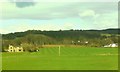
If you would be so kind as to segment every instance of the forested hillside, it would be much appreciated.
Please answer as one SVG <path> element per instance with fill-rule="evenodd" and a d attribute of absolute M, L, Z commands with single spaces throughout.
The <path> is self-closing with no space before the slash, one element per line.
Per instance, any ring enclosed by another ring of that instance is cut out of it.
<path fill-rule="evenodd" d="M 30 30 L 23 32 L 18 32 L 6 34 L 2 34 L 2 40 L 3 38 L 2 42 L 3 50 L 8 47 L 9 44 L 16 46 L 20 46 L 21 45 L 25 48 L 29 48 L 31 45 L 31 48 L 37 48 L 37 47 L 39 48 L 43 46 L 44 45 L 59 45 L 57 44 L 64 45 L 73 45 L 90 46 L 98 47 L 102 46 L 112 43 L 118 43 L 118 37 L 120 37 L 120 34 L 119 36 L 120 29 L 108 29 L 104 30 L 66 30 L 52 31 L 48 31 L 34 30 Z"/>

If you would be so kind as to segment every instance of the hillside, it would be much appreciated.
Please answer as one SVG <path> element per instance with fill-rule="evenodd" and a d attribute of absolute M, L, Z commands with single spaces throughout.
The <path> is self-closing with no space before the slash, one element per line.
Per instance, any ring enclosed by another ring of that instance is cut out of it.
<path fill-rule="evenodd" d="M 27 46 L 32 45 L 30 46 L 37 47 L 42 47 L 42 45 L 55 45 L 59 44 L 66 45 L 74 45 L 89 46 L 97 47 L 102 46 L 113 43 L 118 43 L 118 37 L 120 37 L 119 33 L 117 32 L 120 32 L 120 29 L 107 29 L 105 30 L 66 30 L 52 31 L 48 31 L 34 30 L 30 30 L 23 32 L 18 32 L 6 34 L 2 34 L 2 38 L 3 38 L 2 42 L 3 46 L 3 49 L 8 47 L 9 44 L 17 46 L 23 44 L 21 45 Z"/>
<path fill-rule="evenodd" d="M 5 39 L 15 39 L 17 37 L 23 37 L 29 34 L 41 34 L 52 37 L 57 38 L 58 37 L 59 38 L 63 37 L 61 38 L 67 37 L 82 36 L 90 38 L 91 37 L 97 37 L 101 35 L 99 34 L 119 34 L 120 30 L 120 29 L 107 29 L 105 30 L 65 30 L 61 31 L 63 30 L 57 31 L 48 31 L 34 30 L 30 30 L 23 32 L 18 32 L 6 34 L 2 34 L 2 38 Z"/>

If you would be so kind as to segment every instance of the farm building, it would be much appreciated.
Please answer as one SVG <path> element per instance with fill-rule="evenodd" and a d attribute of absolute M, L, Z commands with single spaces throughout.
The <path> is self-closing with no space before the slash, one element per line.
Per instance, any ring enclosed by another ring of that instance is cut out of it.
<path fill-rule="evenodd" d="M 21 47 L 15 47 L 11 45 L 9 45 L 8 50 L 8 52 L 23 52 L 23 48 Z"/>
<path fill-rule="evenodd" d="M 111 43 L 113 44 L 106 45 L 103 47 L 118 47 L 118 44 L 116 43 Z"/>

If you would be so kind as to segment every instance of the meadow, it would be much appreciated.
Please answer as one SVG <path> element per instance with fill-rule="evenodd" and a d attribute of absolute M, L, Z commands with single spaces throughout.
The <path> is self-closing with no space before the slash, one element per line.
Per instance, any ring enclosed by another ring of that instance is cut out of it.
<path fill-rule="evenodd" d="M 60 57 L 59 54 L 59 48 L 57 47 L 53 47 L 51 48 L 40 48 L 40 51 L 38 52 L 29 52 L 13 53 L 3 52 L 2 55 L 2 69 L 5 70 L 117 70 L 118 68 L 118 48 L 96 48 L 88 47 L 90 48 L 80 47 L 77 48 L 73 47 L 61 47 L 60 53 Z"/>

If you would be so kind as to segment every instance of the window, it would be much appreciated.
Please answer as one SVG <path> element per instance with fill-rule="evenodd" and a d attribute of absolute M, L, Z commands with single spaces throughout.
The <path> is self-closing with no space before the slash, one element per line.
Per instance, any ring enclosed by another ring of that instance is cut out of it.
<path fill-rule="evenodd" d="M 10 47 L 11 50 L 13 47 Z"/>
<path fill-rule="evenodd" d="M 19 51 L 21 51 L 20 48 Z"/>

